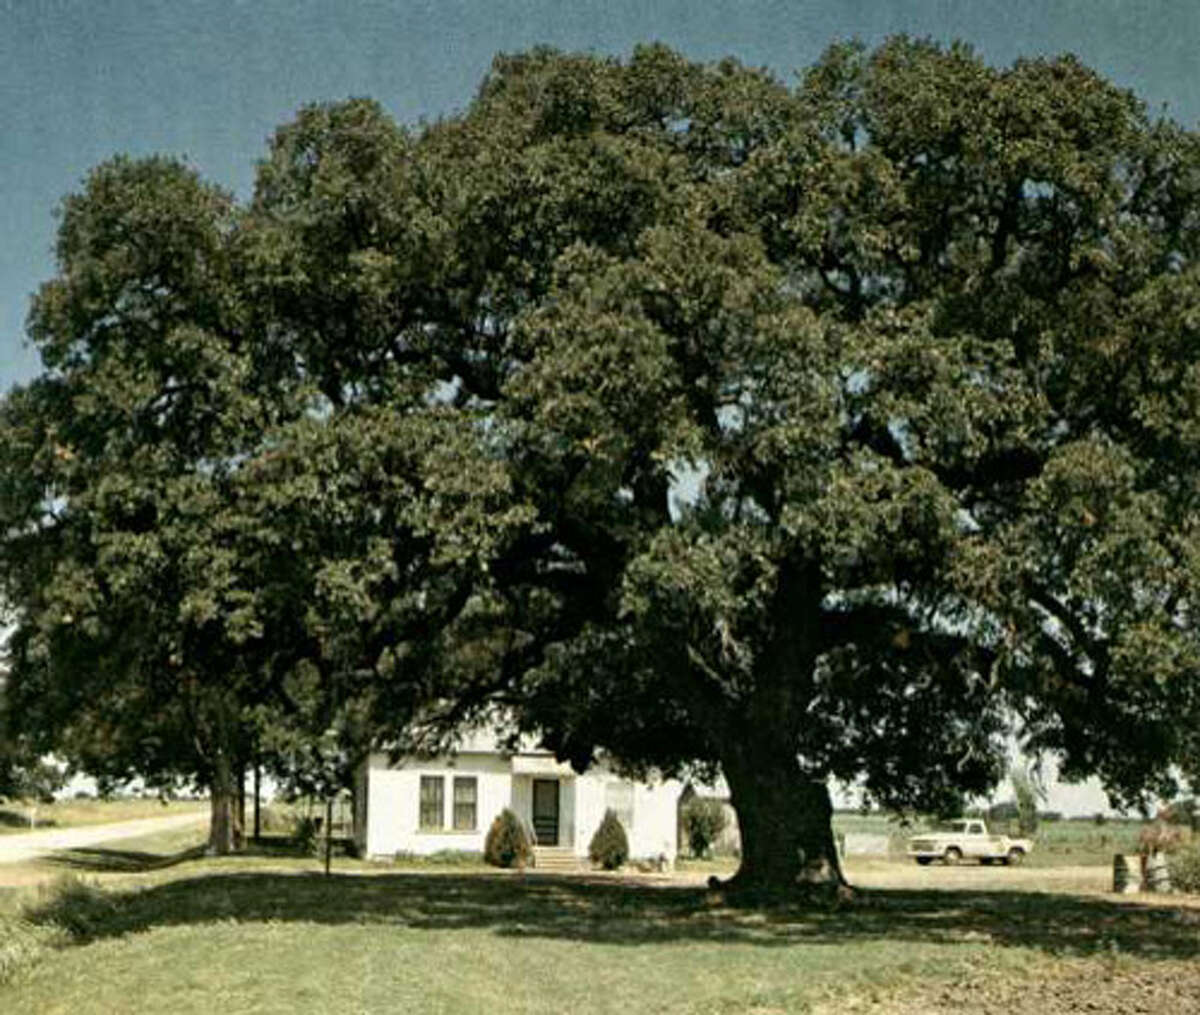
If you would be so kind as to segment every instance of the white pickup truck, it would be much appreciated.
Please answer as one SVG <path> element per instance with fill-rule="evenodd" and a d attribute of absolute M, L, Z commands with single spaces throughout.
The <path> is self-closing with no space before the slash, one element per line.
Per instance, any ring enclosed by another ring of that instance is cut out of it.
<path fill-rule="evenodd" d="M 983 864 L 1000 863 L 1012 865 L 1020 864 L 1033 848 L 1032 839 L 1011 839 L 1004 835 L 990 835 L 983 821 L 975 819 L 958 819 L 937 824 L 932 831 L 918 834 L 909 840 L 907 854 L 919 864 L 926 865 L 938 858 L 948 865 L 956 864 L 967 858 L 977 858 Z"/>

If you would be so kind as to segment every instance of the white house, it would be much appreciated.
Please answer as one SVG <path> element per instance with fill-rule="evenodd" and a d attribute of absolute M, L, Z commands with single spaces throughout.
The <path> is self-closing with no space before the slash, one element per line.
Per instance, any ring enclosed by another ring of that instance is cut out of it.
<path fill-rule="evenodd" d="M 631 858 L 662 859 L 673 865 L 677 852 L 677 803 L 683 786 L 675 780 L 632 782 L 599 765 L 582 775 L 555 761 L 551 752 L 523 746 L 514 753 L 504 753 L 495 746 L 495 733 L 484 730 L 463 738 L 454 754 L 427 760 L 406 759 L 393 766 L 383 753 L 372 754 L 360 771 L 355 826 L 361 852 L 371 858 L 405 853 L 423 855 L 445 850 L 482 851 L 487 831 L 497 814 L 509 807 L 532 832 L 540 853 L 561 857 L 587 857 L 589 844 L 607 809 L 614 809 L 628 835 Z"/>

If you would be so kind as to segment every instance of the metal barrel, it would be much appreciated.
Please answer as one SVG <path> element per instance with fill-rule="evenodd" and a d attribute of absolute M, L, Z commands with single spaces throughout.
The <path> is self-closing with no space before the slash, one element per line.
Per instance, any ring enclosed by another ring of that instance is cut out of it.
<path fill-rule="evenodd" d="M 1141 887 L 1141 864 L 1140 857 L 1136 855 L 1115 854 L 1113 864 L 1113 891 L 1117 893 L 1131 893 L 1138 892 Z"/>

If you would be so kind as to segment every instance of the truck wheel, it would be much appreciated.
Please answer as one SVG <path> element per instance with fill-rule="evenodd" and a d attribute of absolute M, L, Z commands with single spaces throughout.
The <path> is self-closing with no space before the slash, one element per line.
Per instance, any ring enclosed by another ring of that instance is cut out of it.
<path fill-rule="evenodd" d="M 1008 853 L 1005 860 L 1006 864 L 1012 866 L 1018 866 L 1024 861 L 1024 851 L 1014 846 Z"/>
<path fill-rule="evenodd" d="M 950 847 L 945 852 L 943 856 L 944 863 L 949 866 L 957 865 L 962 858 L 962 851 L 956 847 Z"/>
<path fill-rule="evenodd" d="M 917 864 L 924 866 L 930 865 L 932 858 L 923 856 L 921 857 L 917 857 L 916 860 Z"/>

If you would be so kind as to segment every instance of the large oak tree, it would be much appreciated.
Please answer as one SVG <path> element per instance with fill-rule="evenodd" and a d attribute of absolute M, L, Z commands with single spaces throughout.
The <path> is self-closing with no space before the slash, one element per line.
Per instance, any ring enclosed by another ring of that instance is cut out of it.
<path fill-rule="evenodd" d="M 181 545 L 226 548 L 223 592 L 206 617 L 222 619 L 219 661 L 182 649 L 181 666 L 225 673 L 215 698 L 292 716 L 310 684 L 329 715 L 394 744 L 503 709 L 581 768 L 603 751 L 633 769 L 721 768 L 744 835 L 739 883 L 780 885 L 836 860 L 829 829 L 829 779 L 858 780 L 882 804 L 926 808 L 997 781 L 1008 734 L 1061 757 L 1068 776 L 1096 773 L 1121 801 L 1195 774 L 1200 713 L 1196 624 L 1200 439 L 1200 142 L 1068 57 L 990 68 L 968 51 L 899 38 L 873 51 L 838 45 L 793 88 L 733 61 L 698 66 L 662 47 L 639 48 L 627 62 L 543 51 L 499 59 L 465 113 L 408 133 L 366 100 L 307 108 L 274 136 L 250 206 L 235 212 L 212 253 L 176 250 L 168 283 L 142 276 L 118 298 L 77 268 L 67 232 L 63 276 L 34 305 L 34 336 L 48 353 L 48 376 L 9 398 L 9 414 L 32 399 L 60 414 L 93 404 L 69 382 L 110 383 L 93 365 L 112 361 L 159 400 L 181 371 L 207 369 L 214 334 L 225 381 L 191 406 L 188 455 L 162 457 L 163 435 L 109 445 L 143 417 L 90 420 L 70 442 L 45 428 L 24 442 L 43 473 L 7 479 L 8 562 L 30 538 L 54 588 L 74 588 L 116 523 L 85 505 L 148 451 L 160 482 L 216 490 L 204 509 L 155 514 L 156 524 L 193 526 Z M 71 668 L 54 639 L 97 598 L 46 596 L 27 570 L 12 599 L 26 610 L 19 640 Z M 155 598 L 169 633 L 196 615 L 178 582 Z M 120 543 L 132 569 L 161 559 Z M 154 356 L 197 349 L 163 371 Z M 12 510 L 38 503 L 55 524 Z M 168 420 L 173 396 L 146 419 Z"/>

